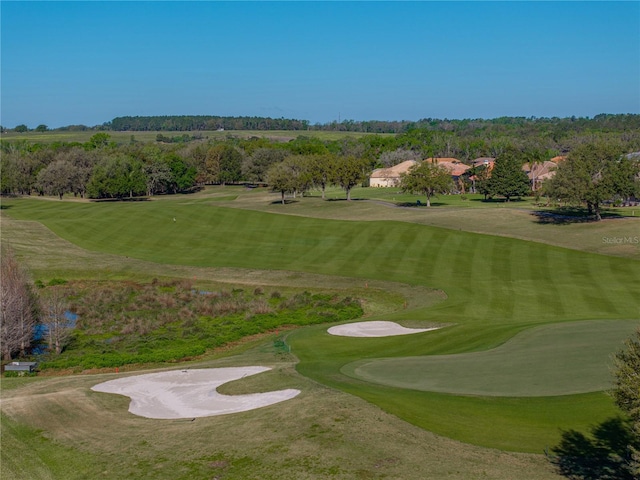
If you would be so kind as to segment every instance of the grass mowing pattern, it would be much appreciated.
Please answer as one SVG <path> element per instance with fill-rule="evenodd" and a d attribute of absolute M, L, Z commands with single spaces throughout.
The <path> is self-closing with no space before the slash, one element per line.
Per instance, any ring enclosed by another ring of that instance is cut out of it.
<path fill-rule="evenodd" d="M 345 374 L 371 382 L 400 388 L 466 395 L 478 395 L 512 397 L 525 397 L 565 395 L 605 390 L 612 387 L 611 370 L 611 358 L 625 339 L 633 333 L 639 324 L 634 321 L 589 321 L 548 325 L 526 330 L 495 349 L 467 354 L 362 360 L 344 366 L 341 371 Z"/>
<path fill-rule="evenodd" d="M 420 284 L 445 290 L 451 299 L 435 310 L 446 309 L 447 322 L 514 323 L 534 324 L 560 320 L 599 318 L 635 318 L 638 313 L 636 298 L 640 295 L 640 268 L 627 268 L 631 260 L 602 257 L 508 238 L 480 235 L 396 222 L 349 222 L 293 217 L 214 207 L 204 203 L 185 206 L 168 202 L 81 204 L 31 201 L 11 202 L 7 213 L 16 218 L 41 221 L 59 235 L 87 249 L 128 256 L 159 263 L 201 266 L 223 266 L 300 271 Z M 566 314 L 559 318 L 558 304 Z M 539 302 L 541 295 L 548 301 Z"/>
<path fill-rule="evenodd" d="M 485 350 L 496 347 L 524 329 L 541 324 L 574 320 L 638 318 L 638 302 L 640 295 L 640 268 L 637 260 L 606 257 L 508 238 L 474 234 L 400 222 L 338 221 L 279 215 L 226 208 L 195 198 L 187 206 L 171 201 L 128 203 L 76 204 L 32 200 L 4 202 L 7 214 L 15 218 L 40 221 L 62 237 L 88 249 L 168 264 L 204 266 L 230 266 L 261 269 L 293 270 L 354 277 L 354 285 L 361 286 L 365 279 L 387 280 L 444 289 L 449 299 L 428 309 L 407 310 L 379 319 L 408 320 L 458 324 L 430 335 L 431 343 L 418 339 L 382 340 L 365 348 L 325 339 L 324 330 L 304 329 L 291 335 L 290 343 L 300 360 L 299 371 L 328 385 L 356 394 L 421 427 L 458 439 L 504 449 L 540 452 L 543 447 L 557 442 L 560 428 L 583 428 L 613 412 L 611 400 L 602 394 L 556 398 L 508 400 L 453 396 L 373 385 L 340 374 L 341 366 L 362 358 L 405 356 L 460 353 Z M 344 209 L 347 202 L 335 202 L 338 209 Z M 578 405 L 586 397 L 589 409 Z"/>

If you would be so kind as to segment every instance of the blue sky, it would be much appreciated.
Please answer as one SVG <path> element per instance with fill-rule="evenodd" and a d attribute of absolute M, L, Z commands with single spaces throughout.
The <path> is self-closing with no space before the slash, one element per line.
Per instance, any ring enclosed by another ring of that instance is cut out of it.
<path fill-rule="evenodd" d="M 502 116 L 593 116 L 600 113 L 640 113 L 640 2 L 626 2 L 208 2 L 33 2 L 1 1 L 1 46 L 0 123 L 8 128 L 23 123 L 33 128 L 39 124 L 55 127 L 73 124 L 97 125 L 123 115 L 207 115 L 287 117 L 322 123 L 338 120 L 417 120 L 423 118 L 492 118 Z"/>

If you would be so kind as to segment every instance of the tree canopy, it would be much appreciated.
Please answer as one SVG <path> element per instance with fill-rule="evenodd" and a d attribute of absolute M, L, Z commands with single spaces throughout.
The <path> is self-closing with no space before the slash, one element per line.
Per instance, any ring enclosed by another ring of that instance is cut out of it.
<path fill-rule="evenodd" d="M 518 151 L 512 148 L 509 148 L 497 157 L 493 168 L 484 188 L 490 196 L 504 196 L 508 202 L 513 197 L 520 197 L 526 195 L 530 190 L 530 184 L 526 173 L 522 170 L 523 160 Z"/>
<path fill-rule="evenodd" d="M 614 359 L 615 365 L 614 373 L 615 379 L 615 386 L 612 392 L 613 397 L 618 407 L 626 413 L 631 420 L 636 435 L 640 440 L 640 327 L 633 336 L 625 342 L 625 348 L 616 354 Z M 636 448 L 632 448 L 632 455 L 633 461 L 632 468 L 634 474 L 640 477 L 640 451 Z"/>
<path fill-rule="evenodd" d="M 586 205 L 589 213 L 594 215 L 597 220 L 601 220 L 601 207 L 603 202 L 616 198 L 625 198 L 638 193 L 639 185 L 638 175 L 640 172 L 639 163 L 623 155 L 623 150 L 620 144 L 608 142 L 598 142 L 582 145 L 570 152 L 566 160 L 558 166 L 555 176 L 545 184 L 544 192 L 551 197 L 577 205 Z"/>
<path fill-rule="evenodd" d="M 349 157 L 344 157 L 335 162 L 331 178 L 333 183 L 338 185 L 345 190 L 347 199 L 349 202 L 351 199 L 351 192 L 352 188 L 363 181 L 368 173 L 368 167 L 365 160 L 354 156 L 347 156 Z"/>
<path fill-rule="evenodd" d="M 407 173 L 402 175 L 400 185 L 402 190 L 406 192 L 422 194 L 426 196 L 427 206 L 431 206 L 430 199 L 438 194 L 449 192 L 453 186 L 453 181 L 449 172 L 444 168 L 432 162 L 426 161 L 411 167 Z"/>

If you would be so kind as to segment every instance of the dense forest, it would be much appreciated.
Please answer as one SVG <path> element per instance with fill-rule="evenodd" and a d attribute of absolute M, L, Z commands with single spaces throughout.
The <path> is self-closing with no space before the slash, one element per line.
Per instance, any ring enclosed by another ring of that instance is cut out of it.
<path fill-rule="evenodd" d="M 132 136 L 128 142 L 116 143 L 105 129 L 96 133 L 85 143 L 59 141 L 48 144 L 19 140 L 1 140 L 0 176 L 1 194 L 75 195 L 92 198 L 120 198 L 186 192 L 206 184 L 255 183 L 273 186 L 278 174 L 285 179 L 297 174 L 303 189 L 329 184 L 339 185 L 348 190 L 354 181 L 345 179 L 345 172 L 356 168 L 358 178 L 366 177 L 375 168 L 392 166 L 403 161 L 439 157 L 454 157 L 467 164 L 480 157 L 498 157 L 508 151 L 520 163 L 539 163 L 558 155 L 564 155 L 585 145 L 605 142 L 616 144 L 619 151 L 625 153 L 640 152 L 640 115 L 600 115 L 592 119 L 578 118 L 553 119 L 509 118 L 486 120 L 425 120 L 396 126 L 404 132 L 393 135 L 370 134 L 357 137 L 343 136 L 333 140 L 324 140 L 310 131 L 300 131 L 296 138 L 283 142 L 255 135 L 247 138 L 229 132 L 221 139 L 203 138 L 195 129 L 180 135 L 157 135 L 154 142 L 139 142 Z M 157 129 L 161 126 L 185 132 L 186 123 L 206 129 L 207 121 L 234 121 L 232 117 L 168 117 L 121 117 L 109 123 L 105 128 Z M 289 120 L 278 120 L 243 117 L 234 119 L 249 128 L 285 128 Z M 323 177 L 306 183 L 299 173 L 302 164 Z M 357 128 L 347 121 L 322 128 Z M 274 170 L 274 164 L 289 167 L 289 174 Z M 331 172 L 317 173 L 328 165 Z"/>
<path fill-rule="evenodd" d="M 300 131 L 336 131 L 370 133 L 405 133 L 415 130 L 423 130 L 435 132 L 451 132 L 466 136 L 481 132 L 494 134 L 519 133 L 530 135 L 534 133 L 543 136 L 549 136 L 556 139 L 571 134 L 584 134 L 588 132 L 619 132 L 640 130 L 640 114 L 600 114 L 593 117 L 502 117 L 490 119 L 444 119 L 426 118 L 415 121 L 394 121 L 372 120 L 365 121 L 347 120 L 311 124 L 308 120 L 247 116 L 178 115 L 156 116 L 122 116 L 105 123 L 91 127 L 84 125 L 72 125 L 60 127 L 55 131 L 138 131 L 181 132 L 227 130 L 255 130 L 262 131 L 277 130 Z M 30 131 L 26 125 L 18 125 L 13 130 L 20 132 Z M 40 124 L 34 131 L 46 131 L 49 127 Z M 5 125 L 1 131 L 8 130 Z"/>

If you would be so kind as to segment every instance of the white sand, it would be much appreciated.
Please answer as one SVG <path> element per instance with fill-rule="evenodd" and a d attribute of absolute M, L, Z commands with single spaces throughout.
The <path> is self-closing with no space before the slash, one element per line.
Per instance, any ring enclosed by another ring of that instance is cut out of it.
<path fill-rule="evenodd" d="M 381 337 L 401 335 L 414 334 L 438 329 L 439 327 L 421 329 L 409 328 L 404 327 L 394 322 L 386 321 L 369 321 L 367 322 L 359 322 L 335 326 L 328 329 L 328 333 L 332 335 L 354 337 Z"/>
<path fill-rule="evenodd" d="M 270 392 L 231 396 L 219 394 L 216 389 L 224 383 L 271 370 L 267 367 L 252 366 L 254 367 L 240 367 L 181 370 L 131 376 L 105 382 L 94 386 L 92 390 L 98 392 L 121 394 L 131 398 L 129 409 L 132 414 L 155 419 L 173 419 L 202 417 L 242 412 L 270 405 L 290 399 L 298 395 L 300 390 L 290 389 Z"/>

